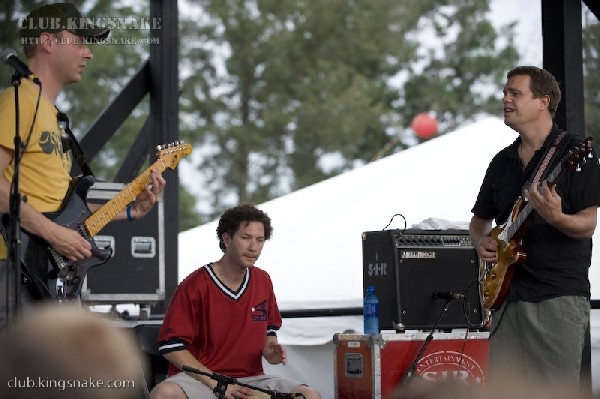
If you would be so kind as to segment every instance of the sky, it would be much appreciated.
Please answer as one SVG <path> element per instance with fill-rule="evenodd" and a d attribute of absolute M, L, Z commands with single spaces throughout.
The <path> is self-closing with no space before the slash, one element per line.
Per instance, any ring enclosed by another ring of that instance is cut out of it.
<path fill-rule="evenodd" d="M 498 26 L 506 24 L 513 21 L 517 21 L 516 34 L 515 43 L 521 54 L 520 65 L 526 65 L 543 66 L 542 40 L 541 11 L 541 0 L 491 0 L 491 8 L 492 22 Z"/>

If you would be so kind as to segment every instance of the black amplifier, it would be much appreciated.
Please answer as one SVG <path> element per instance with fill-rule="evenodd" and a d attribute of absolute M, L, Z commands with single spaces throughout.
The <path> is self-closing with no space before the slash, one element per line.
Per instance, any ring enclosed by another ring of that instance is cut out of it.
<path fill-rule="evenodd" d="M 477 329 L 483 321 L 483 311 L 480 304 L 478 288 L 478 258 L 467 230 L 427 230 L 407 229 L 366 232 L 362 233 L 363 271 L 363 294 L 366 294 L 367 286 L 372 285 L 379 299 L 380 329 L 401 331 L 408 330 L 422 330 L 435 328 L 442 330 L 461 328 Z M 456 294 L 454 299 L 435 298 L 435 293 Z"/>

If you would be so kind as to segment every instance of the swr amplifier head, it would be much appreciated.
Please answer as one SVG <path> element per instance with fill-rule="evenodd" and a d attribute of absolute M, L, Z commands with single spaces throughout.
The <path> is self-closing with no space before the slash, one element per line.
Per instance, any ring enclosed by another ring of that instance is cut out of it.
<path fill-rule="evenodd" d="M 366 294 L 366 286 L 373 285 L 380 302 L 380 329 L 385 330 L 432 329 L 435 325 L 437 329 L 476 328 L 481 324 L 483 312 L 480 305 L 477 281 L 478 277 L 478 258 L 467 231 L 463 230 L 409 230 L 392 230 L 363 233 L 363 287 Z"/>

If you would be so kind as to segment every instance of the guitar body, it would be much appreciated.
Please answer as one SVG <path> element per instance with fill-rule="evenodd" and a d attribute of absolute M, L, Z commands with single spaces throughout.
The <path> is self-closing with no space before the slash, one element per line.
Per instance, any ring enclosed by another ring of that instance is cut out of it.
<path fill-rule="evenodd" d="M 495 310 L 499 309 L 506 297 L 515 270 L 515 266 L 525 261 L 526 255 L 520 243 L 525 230 L 523 226 L 512 239 L 507 240 L 503 237 L 506 229 L 506 224 L 494 227 L 490 232 L 490 236 L 498 242 L 497 256 L 497 260 L 493 262 L 480 261 L 479 268 L 479 291 L 481 303 L 484 308 L 488 310 Z M 522 207 L 522 200 L 519 199 L 513 208 L 511 216 L 511 223 L 516 218 Z"/>
<path fill-rule="evenodd" d="M 91 256 L 80 261 L 71 261 L 59 254 L 44 240 L 23 230 L 21 236 L 21 253 L 22 269 L 26 277 L 36 283 L 38 296 L 55 298 L 62 301 L 74 300 L 79 296 L 85 276 L 90 268 L 106 263 L 112 255 L 112 247 L 99 248 L 93 239 L 95 235 L 144 190 L 152 183 L 151 175 L 153 171 L 163 172 L 167 169 L 174 169 L 182 157 L 191 153 L 191 145 L 178 142 L 163 146 L 157 146 L 157 161 L 131 182 L 124 189 L 93 213 L 87 208 L 87 193 L 95 181 L 93 176 L 84 176 L 73 181 L 59 212 L 44 215 L 61 226 L 77 231 L 91 246 Z M 57 292 L 50 292 L 44 285 L 44 280 L 58 279 Z"/>
<path fill-rule="evenodd" d="M 56 293 L 57 299 L 75 299 L 79 294 L 87 271 L 92 267 L 103 264 L 110 258 L 112 251 L 111 247 L 100 249 L 92 238 L 88 235 L 83 223 L 92 214 L 87 205 L 87 194 L 95 179 L 90 176 L 85 176 L 75 182 L 58 212 L 44 215 L 56 223 L 76 231 L 92 245 L 92 256 L 80 261 L 71 261 L 56 253 L 45 240 L 22 230 L 22 242 L 21 247 L 22 261 L 29 272 L 38 276 L 44 276 L 48 275 L 52 278 L 59 278 L 63 285 L 62 290 Z"/>

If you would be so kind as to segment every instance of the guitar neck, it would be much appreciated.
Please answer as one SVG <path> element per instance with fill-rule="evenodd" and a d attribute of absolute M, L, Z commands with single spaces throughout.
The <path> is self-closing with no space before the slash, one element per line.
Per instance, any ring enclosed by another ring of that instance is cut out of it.
<path fill-rule="evenodd" d="M 534 209 L 528 201 L 522 208 L 516 218 L 511 225 L 507 227 L 507 235 L 510 241 L 513 237 L 518 232 L 529 216 Z M 562 173 L 565 169 L 563 167 L 564 162 L 560 162 L 552 171 L 549 175 L 547 179 L 549 185 L 554 183 Z"/>
<path fill-rule="evenodd" d="M 158 160 L 130 183 L 121 191 L 86 219 L 84 223 L 86 229 L 90 236 L 93 237 L 112 220 L 120 212 L 144 190 L 147 185 L 151 183 L 151 174 L 153 169 L 160 173 L 164 172 L 166 168 L 165 164 L 160 160 Z"/>
<path fill-rule="evenodd" d="M 515 220 L 507 228 L 507 234 L 508 240 L 511 240 L 520 229 L 523 225 L 531 213 L 533 209 L 530 203 L 526 203 L 521 209 Z"/>

